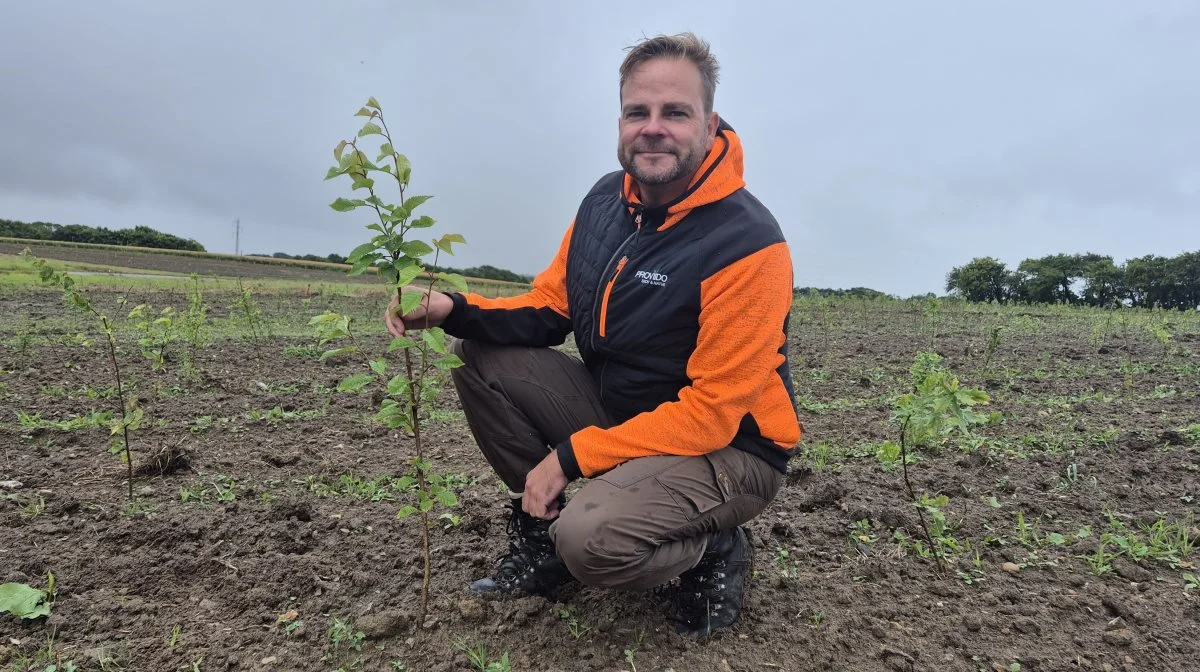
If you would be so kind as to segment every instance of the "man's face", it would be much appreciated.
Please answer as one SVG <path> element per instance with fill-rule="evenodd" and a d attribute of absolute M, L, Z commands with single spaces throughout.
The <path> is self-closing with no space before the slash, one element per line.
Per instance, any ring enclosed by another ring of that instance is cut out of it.
<path fill-rule="evenodd" d="M 619 159 L 622 167 L 642 185 L 661 187 L 668 185 L 685 187 L 711 148 L 717 127 L 717 114 L 704 115 L 703 84 L 699 69 L 687 59 L 659 58 L 642 64 L 627 80 L 622 90 L 622 109 L 619 124 Z"/>

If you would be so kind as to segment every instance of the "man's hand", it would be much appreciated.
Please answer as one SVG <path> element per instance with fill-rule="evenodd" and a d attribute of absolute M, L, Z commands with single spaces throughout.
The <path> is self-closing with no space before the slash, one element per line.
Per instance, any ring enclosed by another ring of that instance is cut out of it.
<path fill-rule="evenodd" d="M 565 488 L 568 481 L 561 467 L 556 451 L 551 451 L 536 467 L 527 474 L 522 504 L 522 509 L 533 517 L 549 520 L 556 518 L 560 513 L 556 499 Z"/>
<path fill-rule="evenodd" d="M 419 292 L 424 295 L 419 305 L 407 315 L 401 316 L 397 315 L 399 308 L 399 297 L 393 297 L 385 314 L 385 323 L 390 333 L 395 337 L 402 337 L 409 328 L 415 329 L 437 327 L 448 317 L 453 307 L 453 303 L 449 296 L 440 292 L 431 292 L 415 287 L 407 287 L 402 290 L 406 293 Z"/>

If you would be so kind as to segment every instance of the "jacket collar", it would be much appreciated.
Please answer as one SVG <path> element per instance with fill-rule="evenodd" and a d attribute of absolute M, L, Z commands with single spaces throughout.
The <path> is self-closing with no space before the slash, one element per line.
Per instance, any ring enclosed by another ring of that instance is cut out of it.
<path fill-rule="evenodd" d="M 734 193 L 745 186 L 743 149 L 740 139 L 732 127 L 724 119 L 720 119 L 714 143 L 704 160 L 693 176 L 688 188 L 680 197 L 667 204 L 651 209 L 641 204 L 632 175 L 625 173 L 621 195 L 631 215 L 648 214 L 651 221 L 661 220 L 660 230 L 669 228 L 680 221 L 695 208 L 716 202 Z"/>

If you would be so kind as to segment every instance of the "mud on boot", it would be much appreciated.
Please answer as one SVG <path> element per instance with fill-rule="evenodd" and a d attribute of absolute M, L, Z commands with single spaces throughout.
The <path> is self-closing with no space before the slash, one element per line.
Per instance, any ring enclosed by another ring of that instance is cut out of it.
<path fill-rule="evenodd" d="M 746 595 L 752 567 L 753 555 L 752 537 L 748 529 L 738 527 L 710 534 L 707 548 L 696 567 L 682 574 L 674 595 L 676 631 L 681 634 L 698 638 L 704 638 L 721 629 L 732 625 L 740 616 Z"/>
<path fill-rule="evenodd" d="M 545 595 L 572 578 L 564 563 L 557 555 L 554 544 L 549 535 L 549 527 L 553 521 L 535 518 L 522 510 L 520 498 L 513 498 L 508 505 L 511 510 L 506 529 L 509 539 L 509 551 L 497 560 L 497 568 L 493 576 L 479 579 L 470 584 L 469 591 L 476 594 L 495 593 L 521 593 Z M 566 502 L 560 495 L 559 501 L 560 511 Z"/>

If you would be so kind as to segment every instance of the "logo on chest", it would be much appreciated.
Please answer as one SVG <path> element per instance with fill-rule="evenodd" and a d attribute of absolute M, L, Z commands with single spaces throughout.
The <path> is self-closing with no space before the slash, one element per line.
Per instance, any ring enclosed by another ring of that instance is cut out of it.
<path fill-rule="evenodd" d="M 668 280 L 668 275 L 653 271 L 638 270 L 634 275 L 643 284 L 653 285 L 663 287 L 667 286 Z"/>

